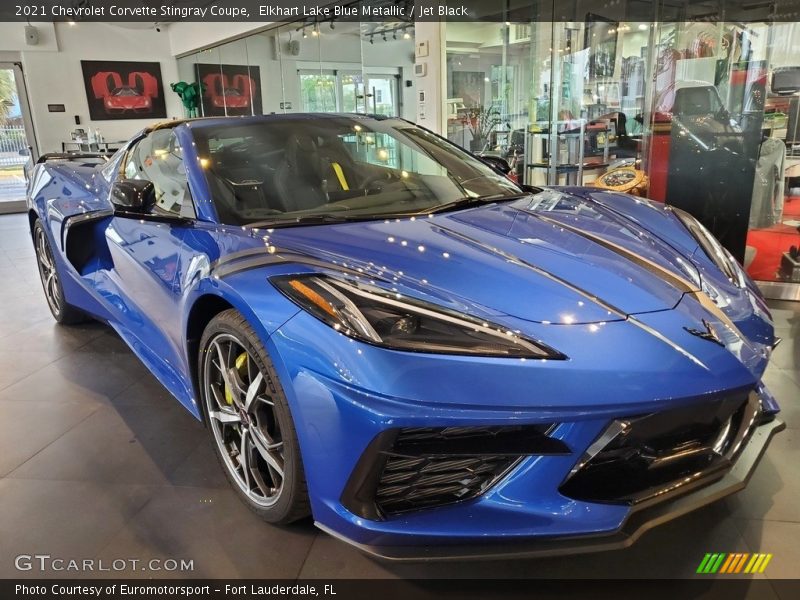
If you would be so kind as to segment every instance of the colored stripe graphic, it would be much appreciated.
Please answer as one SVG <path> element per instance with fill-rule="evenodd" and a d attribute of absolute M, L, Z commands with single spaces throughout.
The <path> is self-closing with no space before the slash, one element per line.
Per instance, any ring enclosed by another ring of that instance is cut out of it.
<path fill-rule="evenodd" d="M 759 573 L 763 573 L 766 568 L 767 565 L 774 555 L 770 553 L 766 555 L 764 560 L 761 564 L 759 571 Z"/>
<path fill-rule="evenodd" d="M 717 573 L 722 563 L 726 556 L 726 552 L 718 554 L 716 559 L 710 566 L 708 572 L 712 574 Z"/>
<path fill-rule="evenodd" d="M 723 564 L 720 570 L 721 573 L 725 573 L 730 572 L 729 569 L 736 563 L 737 555 L 733 554 L 729 554 L 727 558 Z"/>
<path fill-rule="evenodd" d="M 710 553 L 706 553 L 703 559 L 697 569 L 696 573 L 705 573 L 706 571 L 706 567 L 712 555 Z"/>
<path fill-rule="evenodd" d="M 706 553 L 696 571 L 699 574 L 738 574 L 743 572 L 748 574 L 759 573 L 763 573 L 773 556 L 772 554 L 760 553 L 751 554 L 747 553 Z"/>
<path fill-rule="evenodd" d="M 752 557 L 744 571 L 745 573 L 749 573 L 753 572 L 753 570 L 756 564 L 759 560 L 760 554 L 753 554 Z"/>
<path fill-rule="evenodd" d="M 722 570 L 721 569 L 720 573 L 733 573 L 740 563 L 742 558 L 742 553 L 734 553 L 730 555 L 733 557 L 728 569 Z"/>
<path fill-rule="evenodd" d="M 742 555 L 741 559 L 736 566 L 735 570 L 730 571 L 733 573 L 740 573 L 750 555 L 749 553 L 746 553 Z"/>

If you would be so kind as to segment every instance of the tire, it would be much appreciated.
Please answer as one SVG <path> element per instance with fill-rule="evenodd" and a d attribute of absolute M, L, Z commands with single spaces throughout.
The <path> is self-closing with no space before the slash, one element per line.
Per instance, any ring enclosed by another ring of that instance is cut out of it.
<path fill-rule="evenodd" d="M 210 321 L 201 338 L 198 371 L 198 382 L 205 419 L 217 457 L 229 481 L 241 500 L 265 521 L 275 524 L 287 524 L 310 515 L 310 507 L 301 454 L 290 410 L 273 365 L 257 334 L 238 311 L 231 309 L 219 314 Z M 224 365 L 225 378 L 219 365 Z"/>
<path fill-rule="evenodd" d="M 50 311 L 56 321 L 61 324 L 66 325 L 78 324 L 89 320 L 86 314 L 79 309 L 66 302 L 60 276 L 48 238 L 41 221 L 37 219 L 33 229 L 33 239 L 38 268 L 43 289 Z"/>

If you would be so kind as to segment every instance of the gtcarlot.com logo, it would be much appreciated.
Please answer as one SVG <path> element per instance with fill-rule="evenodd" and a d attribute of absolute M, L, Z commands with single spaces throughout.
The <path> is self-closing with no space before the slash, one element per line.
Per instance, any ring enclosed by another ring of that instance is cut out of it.
<path fill-rule="evenodd" d="M 763 573 L 774 555 L 767 553 L 706 553 L 696 571 L 699 574 L 744 574 Z"/>
<path fill-rule="evenodd" d="M 55 557 L 45 554 L 23 554 L 15 557 L 15 568 L 20 571 L 28 571 L 37 570 L 43 572 L 49 571 L 58 572 L 64 571 L 75 572 L 156 571 L 185 572 L 194 570 L 194 559 L 164 559 L 156 558 L 150 559 L 128 558 L 103 559 L 89 558 L 69 558 Z"/>

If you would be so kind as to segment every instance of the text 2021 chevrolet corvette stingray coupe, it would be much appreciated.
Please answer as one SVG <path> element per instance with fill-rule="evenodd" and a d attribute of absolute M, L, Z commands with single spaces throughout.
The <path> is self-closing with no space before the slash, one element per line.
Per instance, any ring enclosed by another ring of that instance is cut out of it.
<path fill-rule="evenodd" d="M 83 156 L 43 156 L 28 188 L 30 223 L 46 298 L 57 321 L 70 324 L 89 315 L 112 326 L 166 388 L 207 427 L 222 466 L 241 499 L 268 522 L 287 523 L 311 514 L 319 527 L 375 555 L 397 559 L 577 552 L 624 546 L 650 527 L 743 488 L 773 433 L 781 429 L 777 404 L 760 381 L 776 339 L 763 297 L 728 252 L 689 214 L 638 198 L 590 188 L 523 189 L 446 140 L 401 119 L 347 115 L 280 115 L 171 122 L 146 129 L 107 162 Z"/>

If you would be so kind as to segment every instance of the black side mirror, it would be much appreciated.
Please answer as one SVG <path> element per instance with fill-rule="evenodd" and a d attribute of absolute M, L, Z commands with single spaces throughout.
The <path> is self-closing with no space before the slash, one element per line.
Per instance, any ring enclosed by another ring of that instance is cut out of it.
<path fill-rule="evenodd" d="M 487 164 L 504 175 L 508 175 L 512 170 L 507 160 L 501 157 L 497 156 L 489 155 L 479 156 L 480 160 Z"/>
<path fill-rule="evenodd" d="M 111 201 L 116 208 L 124 212 L 139 214 L 148 214 L 156 203 L 156 198 L 154 185 L 149 181 L 144 180 L 124 179 L 115 182 L 112 187 L 111 194 Z"/>

